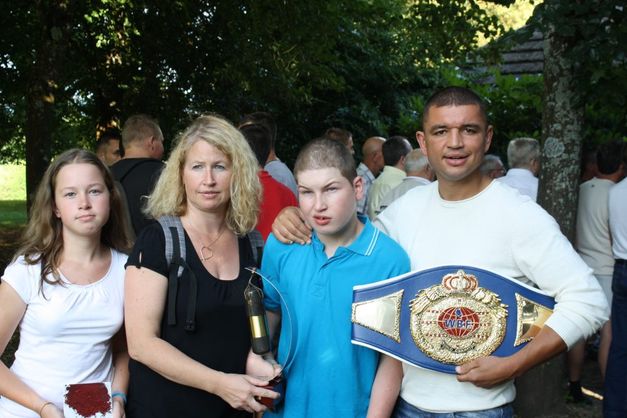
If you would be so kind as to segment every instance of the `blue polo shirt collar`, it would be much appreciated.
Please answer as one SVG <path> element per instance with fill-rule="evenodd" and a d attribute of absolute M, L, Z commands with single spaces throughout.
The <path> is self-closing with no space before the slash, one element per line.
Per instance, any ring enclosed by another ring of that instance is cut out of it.
<path fill-rule="evenodd" d="M 364 227 L 358 237 L 347 247 L 339 247 L 335 255 L 336 256 L 343 250 L 349 251 L 366 256 L 369 256 L 375 248 L 380 232 L 370 221 L 367 216 L 359 215 L 358 216 L 359 221 L 363 223 Z M 317 250 L 322 251 L 324 250 L 324 244 L 319 239 L 316 232 L 313 230 L 312 237 L 312 244 Z"/>

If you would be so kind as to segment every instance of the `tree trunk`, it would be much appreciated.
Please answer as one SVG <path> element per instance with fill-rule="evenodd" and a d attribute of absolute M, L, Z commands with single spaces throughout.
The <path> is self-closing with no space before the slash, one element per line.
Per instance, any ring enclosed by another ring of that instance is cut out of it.
<path fill-rule="evenodd" d="M 569 38 L 563 38 L 553 31 L 545 42 L 544 95 L 544 106 L 542 126 L 542 163 L 538 201 L 558 222 L 564 235 L 573 243 L 575 229 L 579 179 L 584 110 L 575 82 L 574 63 L 565 58 L 564 51 L 572 47 L 574 42 Z"/>
<path fill-rule="evenodd" d="M 582 135 L 583 107 L 577 95 L 577 87 L 574 82 L 574 63 L 565 58 L 564 52 L 572 46 L 572 39 L 563 37 L 552 30 L 546 36 L 544 50 L 545 57 L 544 72 L 544 106 L 542 126 L 542 164 L 538 197 L 538 203 L 548 211 L 556 220 L 565 236 L 573 243 L 575 229 Z M 537 367 L 517 380 L 518 395 L 515 404 L 517 415 L 522 418 L 546 416 L 564 410 L 564 392 L 565 372 L 563 355 Z"/>
<path fill-rule="evenodd" d="M 50 161 L 55 123 L 55 99 L 59 84 L 58 76 L 61 72 L 61 62 L 67 41 L 67 11 L 65 2 L 57 2 L 37 1 L 32 8 L 34 13 L 38 14 L 37 21 L 41 22 L 39 41 L 33 48 L 35 59 L 29 77 L 28 89 L 26 93 L 27 113 L 25 130 L 26 142 L 26 179 L 27 207 L 29 211 L 38 185 Z"/>

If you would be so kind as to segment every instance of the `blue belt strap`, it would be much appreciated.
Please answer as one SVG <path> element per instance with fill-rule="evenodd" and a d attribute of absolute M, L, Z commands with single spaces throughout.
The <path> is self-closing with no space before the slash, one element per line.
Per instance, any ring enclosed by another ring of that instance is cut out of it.
<path fill-rule="evenodd" d="M 417 271 L 376 283 L 354 287 L 352 313 L 352 343 L 366 346 L 411 364 L 441 372 L 454 374 L 456 365 L 487 355 L 508 356 L 519 350 L 536 335 L 552 312 L 555 303 L 554 299 L 538 290 L 515 280 L 481 269 L 469 266 L 444 266 L 421 271 Z"/>

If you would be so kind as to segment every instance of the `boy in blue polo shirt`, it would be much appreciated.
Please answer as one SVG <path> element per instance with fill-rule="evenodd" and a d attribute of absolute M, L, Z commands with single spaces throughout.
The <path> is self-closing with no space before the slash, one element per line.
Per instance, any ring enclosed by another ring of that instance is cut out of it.
<path fill-rule="evenodd" d="M 264 275 L 279 290 L 281 297 L 271 285 L 264 286 L 266 308 L 270 311 L 269 318 L 271 333 L 278 322 L 273 312 L 279 315 L 286 305 L 289 313 L 283 311 L 277 361 L 284 366 L 283 373 L 287 383 L 284 401 L 277 412 L 266 412 L 263 417 L 365 417 L 368 412 L 373 416 L 391 414 L 400 384 L 400 368 L 383 356 L 369 349 L 351 344 L 351 308 L 353 287 L 393 277 L 410 270 L 409 259 L 400 246 L 373 226 L 366 217 L 357 217 L 356 205 L 363 193 L 361 177 L 357 176 L 353 157 L 341 143 L 327 139 L 316 139 L 306 145 L 297 158 L 294 171 L 299 191 L 299 206 L 313 230 L 311 245 L 284 245 L 270 235 L 265 247 L 262 268 Z"/>

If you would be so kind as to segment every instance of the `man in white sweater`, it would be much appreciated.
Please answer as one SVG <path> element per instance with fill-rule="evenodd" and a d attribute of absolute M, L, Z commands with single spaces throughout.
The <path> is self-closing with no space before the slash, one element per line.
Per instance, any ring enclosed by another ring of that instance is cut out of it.
<path fill-rule="evenodd" d="M 604 295 L 591 270 L 581 259 L 561 232 L 555 220 L 527 196 L 482 174 L 479 167 L 490 145 L 493 131 L 488 122 L 484 103 L 473 91 L 458 87 L 450 87 L 436 93 L 426 103 L 423 118 L 423 131 L 417 132 L 417 139 L 439 181 L 411 190 L 394 202 L 380 214 L 375 224 L 399 243 L 410 257 L 412 269 L 419 270 L 448 265 L 467 265 L 487 270 L 529 284 L 534 284 L 556 300 L 554 311 L 536 337 L 519 351 L 508 357 L 486 356 L 456 367 L 456 375 L 442 373 L 406 364 L 397 363 L 400 386 L 400 395 L 393 416 L 397 418 L 449 416 L 453 413 L 470 412 L 463 417 L 513 417 L 511 403 L 515 397 L 514 378 L 565 350 L 580 339 L 594 333 L 608 318 L 608 306 Z M 279 239 L 305 243 L 307 230 L 293 210 L 275 220 L 273 231 Z"/>
<path fill-rule="evenodd" d="M 512 416 L 510 404 L 515 398 L 514 378 L 563 351 L 580 339 L 593 333 L 607 320 L 608 308 L 605 297 L 588 266 L 583 262 L 563 235 L 554 219 L 528 197 L 481 174 L 479 167 L 492 139 L 492 127 L 488 124 L 484 103 L 473 91 L 457 87 L 450 87 L 435 94 L 426 104 L 423 119 L 423 130 L 416 134 L 421 147 L 437 175 L 438 181 L 410 191 L 393 203 L 378 216 L 379 226 L 408 252 L 412 262 L 412 268 L 421 270 L 444 265 L 468 265 L 481 268 L 537 286 L 557 300 L 554 312 L 536 338 L 518 352 L 508 357 L 483 357 L 457 367 L 457 376 L 403 364 L 403 379 L 395 416 L 400 417 L 468 411 L 475 411 L 482 416 Z"/>

